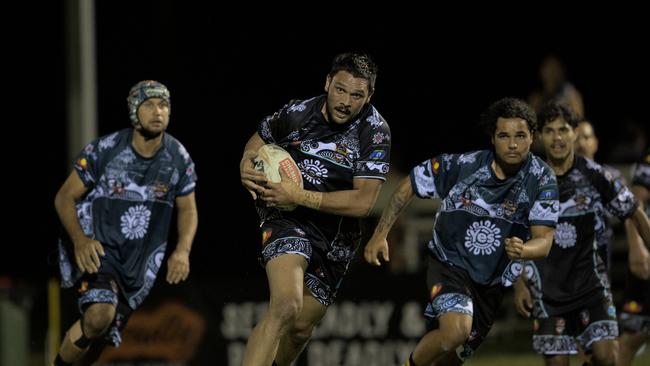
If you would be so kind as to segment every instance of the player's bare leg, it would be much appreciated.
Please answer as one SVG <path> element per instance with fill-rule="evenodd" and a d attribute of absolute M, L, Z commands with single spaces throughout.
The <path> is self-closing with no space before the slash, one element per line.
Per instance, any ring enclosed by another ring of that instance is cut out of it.
<path fill-rule="evenodd" d="M 649 337 L 642 334 L 638 333 L 623 332 L 619 338 L 619 351 L 617 363 L 618 366 L 628 366 L 632 364 L 637 352 L 639 349 Z"/>
<path fill-rule="evenodd" d="M 304 274 L 307 264 L 305 258 L 296 254 L 284 254 L 272 259 L 267 263 L 266 268 L 270 291 L 270 300 L 269 307 L 263 318 L 254 328 L 248 340 L 244 355 L 243 366 L 270 366 L 275 357 L 280 340 L 290 331 L 302 310 L 303 304 L 303 294 Z"/>
<path fill-rule="evenodd" d="M 284 336 L 280 341 L 275 361 L 278 366 L 288 366 L 294 361 L 303 350 L 309 341 L 316 326 L 326 313 L 327 307 L 320 303 L 312 296 L 306 287 L 304 290 L 305 295 L 303 298 L 303 307 L 301 312 L 291 329 Z"/>
<path fill-rule="evenodd" d="M 438 318 L 439 328 L 432 331 L 424 335 L 417 345 L 412 355 L 413 361 L 418 365 L 430 365 L 432 362 L 448 352 L 455 352 L 456 348 L 464 344 L 470 334 L 472 326 L 472 317 L 466 314 L 454 312 L 449 312 L 442 315 Z"/>

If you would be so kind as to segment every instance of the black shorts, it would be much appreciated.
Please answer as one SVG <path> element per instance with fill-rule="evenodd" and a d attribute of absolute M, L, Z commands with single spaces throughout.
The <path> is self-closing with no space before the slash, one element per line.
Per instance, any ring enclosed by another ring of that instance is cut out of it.
<path fill-rule="evenodd" d="M 554 316 L 533 320 L 533 348 L 537 353 L 547 355 L 563 355 L 578 354 L 578 344 L 588 353 L 590 353 L 593 342 L 617 339 L 618 335 L 618 327 L 616 317 L 616 310 L 610 299 L 604 299 L 603 301 L 594 305 Z"/>
<path fill-rule="evenodd" d="M 262 227 L 262 249 L 259 260 L 264 267 L 269 260 L 284 254 L 296 254 L 305 258 L 308 264 L 305 274 L 305 284 L 315 299 L 325 306 L 329 306 L 334 300 L 343 278 L 360 242 L 360 233 L 339 233 L 333 240 L 328 240 L 322 234 L 308 228 L 293 220 L 287 219 L 278 219 L 265 221 Z"/>
<path fill-rule="evenodd" d="M 98 274 L 87 274 L 83 276 L 78 288 L 80 295 L 78 301 L 79 311 L 83 314 L 90 305 L 97 303 L 108 303 L 116 306 L 116 315 L 112 323 L 105 336 L 106 340 L 117 348 L 121 342 L 121 332 L 124 328 L 132 312 L 132 310 L 127 303 L 126 299 L 122 296 L 116 282 L 110 275 L 100 273 Z"/>
<path fill-rule="evenodd" d="M 626 280 L 626 285 L 623 297 L 623 302 L 619 316 L 620 327 L 623 332 L 640 333 L 650 337 L 650 280 L 643 280 L 633 275 L 630 271 L 628 266 Z"/>
<path fill-rule="evenodd" d="M 503 299 L 505 289 L 502 285 L 485 286 L 475 283 L 466 271 L 441 262 L 436 258 L 429 256 L 427 274 L 427 284 L 430 291 L 430 301 L 424 314 L 428 319 L 427 327 L 428 331 L 439 328 L 437 317 L 449 312 L 456 312 L 472 316 L 472 329 L 470 335 L 465 344 L 456 350 L 458 357 L 463 360 L 469 358 L 478 348 L 487 336 Z"/>

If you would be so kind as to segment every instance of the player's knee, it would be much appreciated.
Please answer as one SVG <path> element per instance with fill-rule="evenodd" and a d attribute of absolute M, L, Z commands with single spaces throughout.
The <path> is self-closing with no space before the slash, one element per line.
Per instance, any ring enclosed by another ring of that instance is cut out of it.
<path fill-rule="evenodd" d="M 594 347 L 592 355 L 592 364 L 599 366 L 606 366 L 615 365 L 618 355 L 618 345 L 616 342 L 612 342 L 606 347 Z"/>
<path fill-rule="evenodd" d="M 302 304 L 298 301 L 288 299 L 275 302 L 271 302 L 269 309 L 269 315 L 274 319 L 282 324 L 293 324 L 296 320 L 302 309 Z"/>
<path fill-rule="evenodd" d="M 566 360 L 566 356 L 562 355 L 563 356 L 557 355 L 544 355 L 544 365 L 547 366 L 564 366 L 566 362 L 569 362 Z"/>
<path fill-rule="evenodd" d="M 310 324 L 296 324 L 292 331 L 290 335 L 292 342 L 296 344 L 303 344 L 308 342 L 312 336 L 316 325 Z"/>
<path fill-rule="evenodd" d="M 110 326 L 115 316 L 115 307 L 108 304 L 94 304 L 88 308 L 84 314 L 83 327 L 83 332 L 85 336 L 91 339 L 101 336 Z"/>
<path fill-rule="evenodd" d="M 456 321 L 449 324 L 445 324 L 445 326 L 440 328 L 444 335 L 441 345 L 444 351 L 449 351 L 454 350 L 458 347 L 464 344 L 469 337 L 471 330 L 471 322 L 460 321 Z"/>

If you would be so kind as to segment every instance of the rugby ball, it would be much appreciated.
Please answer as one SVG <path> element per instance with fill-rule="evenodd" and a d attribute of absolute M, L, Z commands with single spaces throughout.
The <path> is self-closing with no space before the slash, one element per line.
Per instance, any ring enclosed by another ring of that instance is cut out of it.
<path fill-rule="evenodd" d="M 279 146 L 274 144 L 265 144 L 258 150 L 258 154 L 254 161 L 255 169 L 263 172 L 269 181 L 276 183 L 281 181 L 280 169 L 295 183 L 301 188 L 303 188 L 303 182 L 300 170 L 297 165 L 288 152 Z M 293 204 L 291 205 L 278 205 L 277 208 L 284 211 L 290 211 L 295 209 L 297 205 Z"/>

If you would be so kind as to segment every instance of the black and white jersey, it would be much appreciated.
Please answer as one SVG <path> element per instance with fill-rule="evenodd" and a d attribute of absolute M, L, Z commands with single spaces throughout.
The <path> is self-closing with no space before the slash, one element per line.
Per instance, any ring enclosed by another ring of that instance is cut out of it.
<path fill-rule="evenodd" d="M 327 192 L 353 189 L 353 179 L 374 179 L 385 180 L 389 169 L 391 138 L 389 126 L 372 104 L 366 105 L 355 119 L 343 125 L 328 122 L 321 111 L 327 96 L 323 95 L 306 100 L 292 101 L 274 114 L 263 119 L 259 126 L 258 133 L 266 143 L 274 143 L 284 148 L 289 152 L 301 171 L 305 190 Z M 264 207 L 260 207 L 260 217 L 264 220 L 279 216 L 296 220 L 331 239 L 339 232 L 353 231 L 359 232 L 358 219 L 330 214 L 300 206 L 292 212 L 284 212 Z"/>
<path fill-rule="evenodd" d="M 594 161 L 581 157 L 576 157 L 572 166 L 564 175 L 557 177 L 560 196 L 560 214 L 552 248 L 547 258 L 526 263 L 526 271 L 535 304 L 534 315 L 540 319 L 571 311 L 611 297 L 607 275 L 600 270 L 602 263 L 598 250 L 597 238 L 605 229 L 605 210 L 622 220 L 631 216 L 636 208 L 636 202 L 630 190 Z"/>

